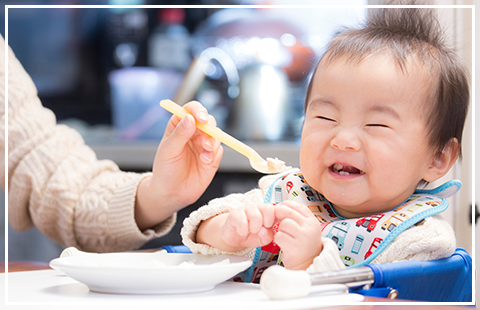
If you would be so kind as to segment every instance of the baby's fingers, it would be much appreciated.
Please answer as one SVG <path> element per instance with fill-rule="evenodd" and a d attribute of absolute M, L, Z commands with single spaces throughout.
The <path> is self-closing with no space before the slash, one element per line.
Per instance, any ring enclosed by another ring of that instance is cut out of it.
<path fill-rule="evenodd" d="M 293 220 L 287 219 L 280 223 L 278 230 L 274 237 L 274 241 L 281 247 L 290 247 L 290 245 L 295 244 L 296 234 L 298 230 L 298 226 Z"/>
<path fill-rule="evenodd" d="M 281 204 L 290 208 L 296 211 L 305 217 L 309 217 L 313 216 L 312 212 L 310 210 L 307 206 L 294 201 L 286 200 L 287 201 L 283 201 Z"/>
<path fill-rule="evenodd" d="M 263 246 L 268 244 L 272 242 L 274 235 L 273 236 L 273 231 L 264 227 L 262 227 L 259 232 L 258 235 L 258 236 L 260 240 L 260 245 L 258 246 Z"/>
<path fill-rule="evenodd" d="M 255 207 L 251 206 L 240 208 L 235 210 L 230 213 L 228 219 L 229 225 L 235 227 L 236 233 L 240 236 L 245 237 L 250 234 L 257 234 L 262 226 L 262 216 L 260 211 Z"/>
<path fill-rule="evenodd" d="M 225 225 L 229 228 L 228 231 L 234 230 L 237 235 L 244 237 L 247 235 L 249 230 L 248 225 L 248 219 L 243 209 L 238 209 L 229 213 Z"/>
<path fill-rule="evenodd" d="M 285 219 L 290 219 L 298 223 L 301 223 L 306 217 L 295 208 L 293 208 L 290 206 L 283 203 L 275 205 L 275 221 L 280 222 Z"/>
<path fill-rule="evenodd" d="M 245 208 L 245 213 L 248 221 L 249 233 L 254 234 L 258 234 L 263 226 L 263 217 L 262 213 L 258 207 L 256 206 L 253 206 Z"/>
<path fill-rule="evenodd" d="M 275 221 L 275 206 L 272 204 L 264 204 L 259 206 L 259 209 L 262 214 L 263 221 L 263 226 L 267 228 L 271 228 L 274 225 Z"/>

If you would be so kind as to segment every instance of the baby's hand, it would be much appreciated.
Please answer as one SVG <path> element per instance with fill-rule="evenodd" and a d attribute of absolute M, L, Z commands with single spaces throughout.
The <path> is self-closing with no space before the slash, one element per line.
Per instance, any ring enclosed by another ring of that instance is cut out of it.
<path fill-rule="evenodd" d="M 296 270 L 307 269 L 312 263 L 315 257 L 319 255 L 323 249 L 321 224 L 312 213 L 307 206 L 291 201 L 285 201 L 275 206 L 275 215 L 276 219 L 279 223 L 278 230 L 274 238 L 275 243 L 282 249 L 282 260 L 286 268 Z"/>
<path fill-rule="evenodd" d="M 272 227 L 275 219 L 274 206 L 271 204 L 263 204 L 261 205 L 247 205 L 234 210 L 230 212 L 221 231 L 221 236 L 224 242 L 230 246 L 235 247 L 256 247 L 268 244 L 273 240 L 273 234 Z"/>

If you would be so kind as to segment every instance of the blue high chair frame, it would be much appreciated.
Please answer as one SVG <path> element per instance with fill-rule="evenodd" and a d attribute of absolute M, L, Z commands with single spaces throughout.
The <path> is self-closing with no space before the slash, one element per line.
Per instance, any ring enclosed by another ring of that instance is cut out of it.
<path fill-rule="evenodd" d="M 374 282 L 369 289 L 351 289 L 350 292 L 358 293 L 366 296 L 383 297 L 387 297 L 394 290 L 398 291 L 397 299 L 439 302 L 472 302 L 472 278 L 473 272 L 472 259 L 464 249 L 457 248 L 454 254 L 447 258 L 430 261 L 409 261 L 380 264 L 371 264 L 365 265 L 371 268 L 374 273 Z"/>
<path fill-rule="evenodd" d="M 472 278 L 473 274 L 472 259 L 466 251 L 461 248 L 457 248 L 454 254 L 450 257 L 442 259 L 430 261 L 409 261 L 380 264 L 368 264 L 367 267 L 371 268 L 374 274 L 374 282 L 369 288 L 363 287 L 350 289 L 350 292 L 375 297 L 391 297 L 393 291 L 397 294 L 396 298 L 406 300 L 438 302 L 472 302 Z M 190 249 L 183 245 L 177 245 L 175 246 L 164 246 L 163 249 L 170 253 L 191 253 Z"/>

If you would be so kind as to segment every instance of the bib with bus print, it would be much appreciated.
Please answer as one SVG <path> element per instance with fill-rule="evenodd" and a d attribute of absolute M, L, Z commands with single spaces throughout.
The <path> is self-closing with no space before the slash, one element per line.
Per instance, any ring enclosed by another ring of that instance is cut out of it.
<path fill-rule="evenodd" d="M 390 211 L 371 216 L 356 218 L 344 218 L 339 215 L 331 204 L 323 195 L 316 191 L 307 184 L 300 170 L 296 170 L 282 176 L 275 181 L 270 188 L 265 198 L 265 203 L 279 203 L 286 200 L 292 200 L 307 206 L 322 224 L 322 236 L 333 240 L 337 246 L 342 260 L 346 267 L 355 267 L 367 264 L 379 255 L 395 237 L 408 228 L 428 217 L 443 212 L 449 206 L 446 198 L 456 193 L 461 188 L 461 182 L 457 180 L 450 181 L 434 189 L 417 189 L 412 196 L 399 206 Z M 273 242 L 266 246 L 257 248 L 252 266 L 246 271 L 236 276 L 233 281 L 258 282 L 264 270 L 270 266 L 277 264 L 281 252 L 276 244 Z"/>

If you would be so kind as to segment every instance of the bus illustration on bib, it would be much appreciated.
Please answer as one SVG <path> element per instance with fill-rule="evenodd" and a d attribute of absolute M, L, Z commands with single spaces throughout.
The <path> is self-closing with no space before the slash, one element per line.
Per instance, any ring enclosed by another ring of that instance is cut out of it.
<path fill-rule="evenodd" d="M 381 229 L 386 230 L 387 230 L 390 232 L 396 227 L 407 219 L 410 218 L 404 213 L 396 213 L 390 217 L 387 221 L 382 224 Z"/>
<path fill-rule="evenodd" d="M 365 217 L 357 221 L 356 224 L 357 227 L 361 226 L 365 228 L 366 228 L 367 232 L 372 232 L 375 228 L 377 224 L 377 223 L 384 215 L 385 214 L 380 214 L 378 215 L 377 215 L 369 217 Z"/>
<path fill-rule="evenodd" d="M 345 241 L 345 238 L 350 227 L 350 224 L 347 222 L 336 222 L 331 228 L 329 232 L 326 236 L 328 238 L 332 239 L 336 244 L 339 250 L 343 249 Z"/>
<path fill-rule="evenodd" d="M 365 259 L 367 259 L 377 248 L 383 240 L 382 238 L 378 238 L 378 237 L 374 239 L 369 249 L 365 255 Z"/>

